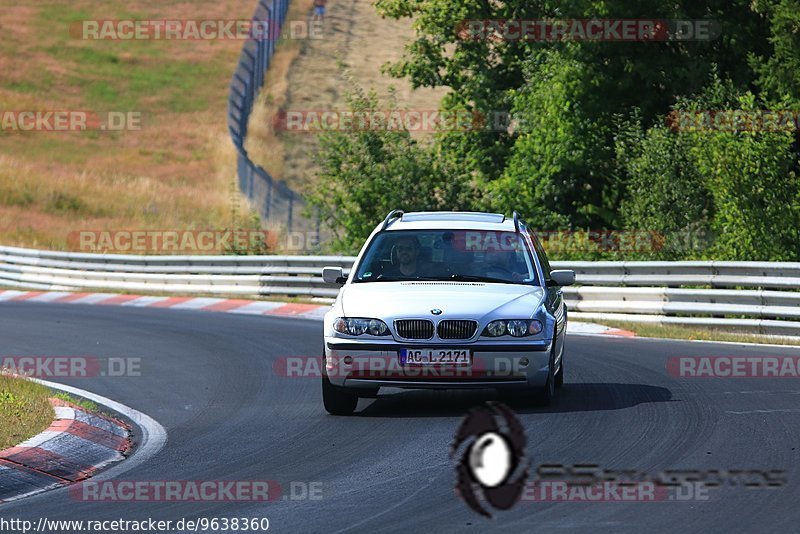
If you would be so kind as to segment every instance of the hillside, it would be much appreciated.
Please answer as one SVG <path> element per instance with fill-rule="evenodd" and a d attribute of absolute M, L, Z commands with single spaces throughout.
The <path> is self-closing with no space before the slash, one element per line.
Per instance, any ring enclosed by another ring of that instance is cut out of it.
<path fill-rule="evenodd" d="M 0 37 L 0 100 L 4 111 L 55 110 L 83 110 L 103 114 L 110 111 L 135 112 L 141 116 L 140 131 L 32 132 L 0 131 L 0 244 L 65 249 L 67 234 L 72 230 L 211 228 L 229 227 L 233 217 L 244 218 L 240 198 L 231 191 L 234 178 L 234 152 L 226 131 L 226 102 L 229 79 L 241 48 L 241 40 L 82 40 L 70 35 L 70 23 L 90 19 L 248 19 L 256 5 L 250 0 L 138 1 L 112 4 L 103 0 L 67 0 L 25 3 L 0 0 L 3 16 Z"/>
<path fill-rule="evenodd" d="M 277 177 L 285 180 L 293 187 L 301 191 L 313 183 L 315 168 L 311 159 L 316 143 L 315 134 L 302 132 L 274 132 L 273 119 L 278 110 L 347 110 L 344 96 L 349 84 L 342 76 L 346 73 L 357 84 L 365 89 L 374 88 L 382 99 L 386 98 L 390 87 L 394 87 L 400 106 L 414 110 L 436 110 L 445 91 L 425 89 L 413 90 L 407 80 L 394 79 L 380 73 L 382 64 L 401 58 L 405 44 L 414 36 L 410 20 L 383 19 L 369 0 L 335 0 L 328 3 L 328 12 L 322 28 L 321 38 L 283 42 L 276 58 L 275 65 L 267 80 L 267 86 L 251 118 L 247 147 L 252 158 Z M 298 5 L 291 7 L 289 19 L 298 18 Z"/>

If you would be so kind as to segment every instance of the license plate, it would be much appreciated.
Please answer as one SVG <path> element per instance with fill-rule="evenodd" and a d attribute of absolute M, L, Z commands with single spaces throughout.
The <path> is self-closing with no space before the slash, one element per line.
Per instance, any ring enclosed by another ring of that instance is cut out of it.
<path fill-rule="evenodd" d="M 470 351 L 465 349 L 401 349 L 399 352 L 399 358 L 401 365 L 471 365 L 472 361 L 472 355 Z"/>

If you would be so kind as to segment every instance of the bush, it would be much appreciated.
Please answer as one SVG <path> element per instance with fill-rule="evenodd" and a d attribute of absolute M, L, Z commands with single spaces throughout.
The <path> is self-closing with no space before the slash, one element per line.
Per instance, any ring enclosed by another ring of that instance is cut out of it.
<path fill-rule="evenodd" d="M 797 162 L 792 131 L 716 131 L 702 128 L 673 132 L 662 126 L 653 126 L 644 133 L 635 120 L 627 125 L 617 142 L 617 156 L 620 167 L 627 176 L 628 200 L 622 205 L 627 227 L 655 230 L 666 234 L 668 244 L 659 254 L 665 259 L 681 259 L 703 257 L 722 260 L 787 261 L 800 259 L 800 184 L 797 173 Z M 674 111 L 699 111 L 719 109 L 753 111 L 768 109 L 768 104 L 760 101 L 750 92 L 739 93 L 728 83 L 713 77 L 707 88 L 694 99 L 683 99 L 674 107 Z M 683 235 L 696 235 L 701 232 L 713 236 L 705 251 L 686 250 L 685 243 L 674 238 Z"/>
<path fill-rule="evenodd" d="M 375 226 L 393 209 L 402 209 L 406 211 L 458 209 L 465 185 L 463 180 L 450 173 L 454 167 L 447 159 L 437 157 L 436 149 L 419 145 L 406 130 L 369 128 L 362 131 L 331 131 L 320 135 L 320 150 L 316 160 L 320 166 L 316 189 L 308 196 L 310 209 L 318 209 L 323 222 L 331 228 L 334 238 L 330 246 L 331 252 L 355 253 Z M 349 107 L 354 112 L 381 109 L 397 109 L 393 97 L 389 107 L 380 108 L 375 92 L 366 93 L 355 87 L 348 96 Z"/>

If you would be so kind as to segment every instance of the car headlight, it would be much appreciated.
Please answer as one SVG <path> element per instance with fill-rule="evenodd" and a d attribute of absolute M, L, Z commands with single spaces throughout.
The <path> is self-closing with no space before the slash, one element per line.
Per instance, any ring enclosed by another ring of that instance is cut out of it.
<path fill-rule="evenodd" d="M 340 333 L 355 336 L 367 334 L 375 336 L 384 336 L 390 333 L 387 325 L 382 321 L 377 319 L 361 318 L 347 318 L 339 317 L 334 320 L 333 325 L 334 330 Z"/>
<path fill-rule="evenodd" d="M 483 335 L 487 335 L 491 337 L 497 337 L 506 334 L 506 321 L 500 320 L 498 321 L 493 321 L 488 324 Z"/>
<path fill-rule="evenodd" d="M 489 323 L 484 330 L 482 336 L 497 337 L 507 334 L 516 337 L 535 335 L 541 332 L 543 328 L 542 323 L 537 320 L 497 320 Z"/>
<path fill-rule="evenodd" d="M 520 337 L 524 336 L 527 332 L 527 325 L 525 321 L 519 320 L 512 320 L 507 322 L 507 327 L 509 334 L 515 337 Z"/>
<path fill-rule="evenodd" d="M 541 322 L 537 320 L 532 320 L 528 322 L 528 335 L 535 335 L 539 333 L 543 330 L 543 326 Z"/>
<path fill-rule="evenodd" d="M 368 324 L 367 331 L 370 335 L 379 336 L 387 335 L 389 333 L 388 326 L 382 321 L 375 319 L 371 319 Z"/>

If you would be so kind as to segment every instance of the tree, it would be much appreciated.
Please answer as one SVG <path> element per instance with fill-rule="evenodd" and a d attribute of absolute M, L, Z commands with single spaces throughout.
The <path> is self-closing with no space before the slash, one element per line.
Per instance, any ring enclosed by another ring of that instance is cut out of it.
<path fill-rule="evenodd" d="M 420 146 L 405 129 L 395 129 L 386 124 L 373 124 L 360 130 L 326 132 L 320 136 L 320 150 L 316 157 L 320 167 L 316 188 L 308 197 L 310 209 L 317 208 L 324 223 L 332 230 L 335 237 L 329 248 L 335 252 L 355 253 L 378 222 L 394 209 L 403 209 L 407 211 L 453 209 L 458 207 L 464 196 L 462 179 L 454 174 L 447 175 L 454 170 L 447 160 L 435 157 L 435 148 Z M 388 108 L 379 106 L 376 93 L 354 88 L 347 98 L 352 112 L 366 112 Z M 394 100 L 388 109 L 396 109 Z"/>
<path fill-rule="evenodd" d="M 793 131 L 766 131 L 756 122 L 752 130 L 718 129 L 702 124 L 686 130 L 672 131 L 665 127 L 655 126 L 642 133 L 638 123 L 631 122 L 617 141 L 618 159 L 626 173 L 628 198 L 623 206 L 627 227 L 657 230 L 667 237 L 667 246 L 659 252 L 664 259 L 677 259 L 699 255 L 714 259 L 780 261 L 797 260 L 800 252 L 800 182 L 796 173 L 797 155 L 792 148 Z M 705 113 L 709 110 L 738 110 L 761 116 L 767 105 L 749 92 L 740 92 L 733 83 L 713 76 L 705 89 L 694 98 L 681 99 L 673 109 L 677 112 Z M 709 232 L 714 236 L 705 251 L 686 249 L 686 244 L 697 244 L 696 235 Z"/>

